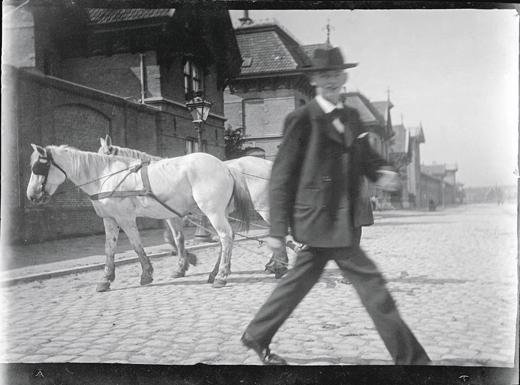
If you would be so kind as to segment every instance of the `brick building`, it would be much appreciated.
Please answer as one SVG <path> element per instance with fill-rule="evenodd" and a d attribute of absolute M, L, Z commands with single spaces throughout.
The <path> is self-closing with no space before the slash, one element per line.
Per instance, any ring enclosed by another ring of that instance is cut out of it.
<path fill-rule="evenodd" d="M 265 22 L 255 23 L 246 17 L 242 20 L 247 21 L 235 30 L 238 43 L 243 60 L 240 75 L 233 79 L 225 94 L 225 114 L 228 119 L 228 126 L 234 129 L 242 128 L 247 139 L 246 146 L 264 149 L 266 159 L 274 159 L 282 136 L 282 128 L 284 119 L 288 113 L 305 104 L 314 96 L 312 87 L 302 68 L 312 65 L 312 57 L 316 49 L 333 47 L 329 42 L 306 45 L 300 44 L 292 35 L 276 22 Z M 343 99 L 349 106 L 358 109 L 362 120 L 367 126 L 371 134 L 371 143 L 388 160 L 388 139 L 392 136 L 390 110 L 394 106 L 387 102 L 372 103 L 360 93 L 344 93 Z"/>
<path fill-rule="evenodd" d="M 301 45 L 288 32 L 275 22 L 247 23 L 234 30 L 243 61 L 239 75 L 233 79 L 225 93 L 225 115 L 228 119 L 227 124 L 233 129 L 242 128 L 247 139 L 246 146 L 261 148 L 265 152 L 265 159 L 274 159 L 282 137 L 282 127 L 285 116 L 296 108 L 308 102 L 312 97 L 312 88 L 301 68 L 312 65 L 310 59 Z"/>
<path fill-rule="evenodd" d="M 60 189 L 63 193 L 55 197 L 50 204 L 42 207 L 32 205 L 25 199 L 25 190 L 30 173 L 28 165 L 31 152 L 30 144 L 68 144 L 84 150 L 97 151 L 100 137 L 110 134 L 115 144 L 134 148 L 162 156 L 178 156 L 197 150 L 196 135 L 185 102 L 199 91 L 213 104 L 203 135 L 203 149 L 223 159 L 224 153 L 224 111 L 223 90 L 231 78 L 239 73 L 241 59 L 228 12 L 218 7 L 185 7 L 177 9 L 90 9 L 72 5 L 43 5 L 37 1 L 25 4 L 18 0 L 4 5 L 4 34 L 6 42 L 3 72 L 3 104 L 2 125 L 10 128 L 2 132 L 2 161 L 7 183 L 2 183 L 2 239 L 16 242 L 29 242 L 75 235 L 103 232 L 102 220 L 95 215 L 87 198 L 67 181 Z M 141 226 L 156 226 L 156 221 L 141 221 Z"/>

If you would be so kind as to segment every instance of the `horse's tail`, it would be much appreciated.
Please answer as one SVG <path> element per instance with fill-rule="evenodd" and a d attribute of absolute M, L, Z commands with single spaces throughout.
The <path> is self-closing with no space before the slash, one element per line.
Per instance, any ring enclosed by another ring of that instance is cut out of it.
<path fill-rule="evenodd" d="M 254 207 L 250 193 L 244 175 L 238 170 L 229 166 L 228 169 L 234 181 L 233 188 L 233 193 L 228 206 L 232 203 L 234 204 L 233 218 L 236 219 L 232 222 L 236 225 L 233 226 L 236 231 L 249 231 L 251 216 L 254 211 Z"/>

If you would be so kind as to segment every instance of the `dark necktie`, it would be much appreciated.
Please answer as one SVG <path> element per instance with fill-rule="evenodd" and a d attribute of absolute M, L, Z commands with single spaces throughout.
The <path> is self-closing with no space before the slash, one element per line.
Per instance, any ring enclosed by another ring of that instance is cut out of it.
<path fill-rule="evenodd" d="M 343 110 L 336 108 L 333 109 L 333 110 L 327 113 L 326 114 L 327 118 L 331 121 L 333 121 L 335 118 L 339 118 L 341 115 L 341 111 Z"/>

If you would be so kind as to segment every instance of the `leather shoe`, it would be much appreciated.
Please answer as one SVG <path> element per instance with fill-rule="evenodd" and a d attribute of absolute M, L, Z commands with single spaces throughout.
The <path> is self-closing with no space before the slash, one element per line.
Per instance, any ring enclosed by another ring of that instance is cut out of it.
<path fill-rule="evenodd" d="M 248 337 L 246 333 L 244 333 L 241 338 L 242 344 L 248 348 L 254 350 L 264 365 L 287 365 L 287 362 L 281 357 L 276 354 L 272 353 L 268 347 L 262 347 L 259 343 Z"/>

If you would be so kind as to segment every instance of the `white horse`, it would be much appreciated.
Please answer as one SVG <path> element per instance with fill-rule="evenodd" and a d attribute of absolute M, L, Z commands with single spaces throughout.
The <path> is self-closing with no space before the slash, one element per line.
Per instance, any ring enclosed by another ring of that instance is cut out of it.
<path fill-rule="evenodd" d="M 269 182 L 272 166 L 272 162 L 268 160 L 251 156 L 245 156 L 238 158 L 224 161 L 225 165 L 240 172 L 244 177 L 253 202 L 254 210 L 269 224 Z M 112 155 L 123 156 L 146 161 L 157 161 L 164 158 L 151 155 L 145 152 L 129 148 L 118 146 L 112 144 L 111 138 L 108 134 L 105 138 L 100 138 L 100 146 L 98 153 L 106 155 Z M 178 272 L 179 276 L 183 276 L 188 267 L 188 261 L 184 253 L 184 237 L 181 231 L 172 230 L 170 238 L 168 231 L 168 242 L 179 250 L 179 268 Z M 282 277 L 287 271 L 288 259 L 287 254 L 283 253 L 277 257 L 272 256 L 266 267 L 266 271 L 274 273 L 277 278 Z M 192 259 L 190 263 L 195 264 L 197 259 Z M 175 227 L 168 226 L 170 230 Z"/>
<path fill-rule="evenodd" d="M 208 282 L 213 282 L 213 287 L 224 287 L 229 274 L 233 239 L 233 230 L 227 218 L 228 212 L 235 211 L 244 229 L 248 229 L 252 202 L 244 179 L 241 174 L 225 166 L 219 159 L 204 153 L 196 153 L 174 158 L 164 159 L 148 165 L 130 158 L 115 156 L 108 156 L 83 151 L 67 146 L 49 146 L 45 148 L 32 144 L 34 151 L 31 156 L 31 175 L 27 188 L 27 198 L 38 205 L 47 203 L 60 185 L 68 179 L 90 196 L 97 215 L 103 218 L 106 236 L 106 264 L 103 280 L 97 286 L 98 291 L 108 290 L 115 277 L 114 255 L 120 227 L 125 232 L 138 256 L 142 267 L 141 285 L 153 282 L 153 268 L 142 246 L 136 223 L 136 217 L 145 217 L 164 219 L 195 213 L 206 215 L 219 236 L 221 248 L 217 262 L 218 272 L 215 278 L 209 277 Z"/>

